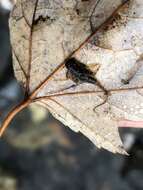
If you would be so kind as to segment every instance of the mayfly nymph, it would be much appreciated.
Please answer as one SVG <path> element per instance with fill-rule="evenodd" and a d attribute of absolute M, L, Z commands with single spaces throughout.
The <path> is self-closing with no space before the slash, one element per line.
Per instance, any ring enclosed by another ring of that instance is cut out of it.
<path fill-rule="evenodd" d="M 75 58 L 71 58 L 66 61 L 65 65 L 67 69 L 67 78 L 71 79 L 72 80 L 76 83 L 78 84 L 79 83 L 88 83 L 95 84 L 97 81 L 94 76 L 94 73 L 87 67 L 89 66 L 87 66 L 76 59 Z"/>
<path fill-rule="evenodd" d="M 82 83 L 89 83 L 94 84 L 100 87 L 103 91 L 105 95 L 107 95 L 105 100 L 100 104 L 94 108 L 94 109 L 105 103 L 106 103 L 106 101 L 108 97 L 108 92 L 104 87 L 104 86 L 100 84 L 100 82 L 96 79 L 94 75 L 96 74 L 92 71 L 91 71 L 89 67 L 83 63 L 72 57 L 72 58 L 67 59 L 65 63 L 65 66 L 67 70 L 66 76 L 67 78 L 72 80 L 72 81 L 77 84 L 76 85 L 72 85 L 72 87 Z"/>

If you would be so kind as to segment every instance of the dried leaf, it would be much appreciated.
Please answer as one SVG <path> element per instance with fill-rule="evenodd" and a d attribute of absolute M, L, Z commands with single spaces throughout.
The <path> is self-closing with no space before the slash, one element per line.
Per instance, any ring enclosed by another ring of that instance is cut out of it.
<path fill-rule="evenodd" d="M 119 0 L 115 1 L 108 0 L 96 1 L 90 1 L 72 0 L 66 1 L 62 0 L 58 1 L 36 0 L 19 0 L 11 15 L 10 22 L 11 39 L 13 51 L 14 64 L 15 74 L 18 80 L 22 83 L 26 90 L 27 99 L 19 106 L 10 113 L 3 124 L 3 130 L 17 112 L 21 110 L 29 104 L 33 102 L 37 103 L 45 107 L 59 120 L 76 132 L 80 132 L 89 138 L 98 148 L 102 147 L 110 151 L 125 154 L 121 140 L 119 136 L 117 123 L 119 119 L 143 119 L 143 113 L 142 80 L 143 66 L 142 68 L 143 38 L 143 19 L 142 15 L 143 3 L 141 0 L 123 1 Z M 94 67 L 99 64 L 100 68 L 96 74 L 96 78 L 106 89 L 110 91 L 110 95 L 106 103 L 94 109 L 98 105 L 104 101 L 105 95 L 103 91 L 97 86 L 85 83 L 78 85 L 74 88 L 68 88 L 74 82 L 66 78 L 66 69 L 64 66 L 64 60 L 72 55 L 90 67 L 94 72 Z"/>

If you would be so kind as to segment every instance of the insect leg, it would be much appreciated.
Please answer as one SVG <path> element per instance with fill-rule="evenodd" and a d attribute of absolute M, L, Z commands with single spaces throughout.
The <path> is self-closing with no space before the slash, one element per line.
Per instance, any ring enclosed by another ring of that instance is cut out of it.
<path fill-rule="evenodd" d="M 105 91 L 105 94 L 106 96 L 102 103 L 99 104 L 93 108 L 93 111 L 96 112 L 96 109 L 101 106 L 105 104 L 107 102 L 109 95 L 110 95 L 108 91 Z"/>
<path fill-rule="evenodd" d="M 57 91 L 51 91 L 50 94 L 55 94 L 60 93 L 66 90 L 74 88 L 78 85 L 76 84 L 72 84 L 74 85 L 71 85 L 65 88 L 61 89 Z"/>
<path fill-rule="evenodd" d="M 59 92 L 61 92 L 65 90 L 72 89 L 70 88 L 74 88 L 78 85 L 76 84 L 72 84 L 74 85 L 71 85 L 67 87 L 60 90 Z"/>

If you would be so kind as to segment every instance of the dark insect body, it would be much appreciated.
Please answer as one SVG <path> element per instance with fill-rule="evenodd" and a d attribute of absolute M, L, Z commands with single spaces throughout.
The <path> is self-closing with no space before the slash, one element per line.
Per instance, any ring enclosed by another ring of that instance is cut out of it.
<path fill-rule="evenodd" d="M 74 58 L 69 58 L 71 59 L 68 59 L 66 63 L 65 64 L 65 65 L 67 69 L 67 78 L 69 78 L 75 82 L 76 83 L 85 83 L 85 82 L 89 83 L 94 84 L 96 83 L 96 79 L 94 77 L 94 73 L 84 64 Z"/>
<path fill-rule="evenodd" d="M 89 66 L 87 66 L 74 58 L 71 58 L 66 61 L 65 65 L 67 69 L 67 78 L 69 78 L 77 84 L 84 83 L 89 83 L 98 85 L 103 91 L 107 91 L 106 90 L 97 80 L 94 76 L 94 73 L 87 67 Z"/>
<path fill-rule="evenodd" d="M 94 110 L 95 112 L 95 108 L 96 108 L 106 103 L 108 96 L 108 92 L 100 83 L 94 76 L 94 73 L 87 67 L 89 66 L 87 66 L 74 58 L 72 58 L 68 59 L 65 63 L 66 69 L 67 67 L 67 72 L 66 74 L 67 78 L 71 79 L 72 81 L 76 83 L 76 85 L 72 85 L 71 87 L 68 87 L 68 89 L 74 87 L 79 84 L 84 83 L 89 83 L 97 85 L 101 88 L 106 96 L 105 100 L 100 104 L 95 107 Z"/>

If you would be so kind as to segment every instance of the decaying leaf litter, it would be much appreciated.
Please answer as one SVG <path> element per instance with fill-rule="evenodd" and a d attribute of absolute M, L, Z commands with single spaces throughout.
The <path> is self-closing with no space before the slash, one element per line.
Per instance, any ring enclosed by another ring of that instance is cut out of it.
<path fill-rule="evenodd" d="M 9 113 L 3 124 L 1 131 L 1 135 L 13 117 L 20 111 L 31 103 L 37 103 L 45 107 L 59 120 L 76 132 L 80 132 L 90 139 L 98 148 L 102 147 L 112 152 L 117 152 L 122 154 L 126 154 L 121 141 L 118 131 L 118 121 L 121 119 L 142 120 L 143 116 L 142 79 L 143 66 L 142 68 L 143 38 L 143 16 L 142 18 L 143 3 L 141 0 L 113 1 L 109 0 L 91 1 L 70 1 L 62 1 L 33 0 L 29 1 L 25 0 L 18 0 L 10 18 L 10 26 L 11 40 L 13 52 L 13 59 L 15 74 L 17 78 L 23 85 L 26 90 L 26 98 L 23 103 Z M 104 92 L 98 86 L 92 84 L 84 83 L 78 85 L 74 88 L 66 88 L 74 84 L 72 80 L 66 78 L 66 69 L 63 61 L 72 56 L 83 63 L 88 65 L 92 71 L 96 64 L 101 65 L 95 76 L 96 78 L 110 94 L 106 103 L 98 107 L 94 112 L 94 108 L 104 100 L 105 96 Z"/>

